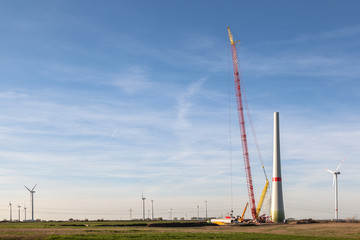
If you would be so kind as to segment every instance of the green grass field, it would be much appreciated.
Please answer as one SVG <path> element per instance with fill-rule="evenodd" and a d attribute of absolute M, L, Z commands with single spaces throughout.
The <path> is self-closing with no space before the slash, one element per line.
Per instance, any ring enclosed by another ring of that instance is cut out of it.
<path fill-rule="evenodd" d="M 182 232 L 164 233 L 115 233 L 101 234 L 81 234 L 66 236 L 51 236 L 46 239 L 67 239 L 65 240 L 75 239 L 79 240 L 86 239 L 102 239 L 106 240 L 117 239 L 236 239 L 259 240 L 274 240 L 272 239 L 293 240 L 313 239 L 316 240 L 330 240 L 339 239 L 341 238 L 317 237 L 293 236 L 287 235 L 266 234 L 254 233 L 186 233 Z"/>
<path fill-rule="evenodd" d="M 115 239 L 230 239 L 269 240 L 273 239 L 294 240 L 308 239 L 321 240 L 360 239 L 360 224 L 344 223 L 298 224 L 290 224 L 250 226 L 243 227 L 237 226 L 213 226 L 203 223 L 199 225 L 199 222 L 179 222 L 178 226 L 172 222 L 161 222 L 125 221 L 111 222 L 106 221 L 102 222 L 56 222 L 12 223 L 0 222 L 0 239 L 22 239 L 26 240 L 41 239 L 70 239 L 102 239 L 106 240 Z M 153 224 L 153 228 L 146 225 L 150 223 Z"/>

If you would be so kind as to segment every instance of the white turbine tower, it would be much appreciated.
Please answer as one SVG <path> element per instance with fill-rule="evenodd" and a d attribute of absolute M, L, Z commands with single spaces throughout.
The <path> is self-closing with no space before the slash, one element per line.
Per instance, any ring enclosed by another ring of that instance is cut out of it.
<path fill-rule="evenodd" d="M 340 167 L 344 161 L 345 159 L 342 161 L 341 161 L 337 168 L 336 167 L 335 171 L 332 171 L 326 168 L 324 169 L 327 171 L 332 174 L 333 174 L 333 191 L 335 187 L 335 218 L 336 222 L 338 219 L 338 182 L 337 175 L 341 174 L 340 173 L 340 171 L 338 171 Z"/>
<path fill-rule="evenodd" d="M 27 209 L 24 203 L 24 221 L 26 221 L 26 209 Z"/>
<path fill-rule="evenodd" d="M 143 196 L 143 192 L 142 194 L 143 208 L 143 220 L 145 220 L 145 200 L 147 199 Z"/>
<path fill-rule="evenodd" d="M 22 206 L 18 205 L 18 220 L 20 223 L 20 211 L 21 207 Z"/>
<path fill-rule="evenodd" d="M 37 185 L 37 183 L 32 189 L 31 191 L 28 187 L 27 188 L 24 184 L 24 186 L 30 193 L 31 202 L 32 212 L 32 221 L 34 221 L 34 200 L 33 195 L 35 192 L 34 190 Z"/>
<path fill-rule="evenodd" d="M 10 223 L 12 220 L 12 206 L 11 202 L 9 202 L 10 212 Z"/>

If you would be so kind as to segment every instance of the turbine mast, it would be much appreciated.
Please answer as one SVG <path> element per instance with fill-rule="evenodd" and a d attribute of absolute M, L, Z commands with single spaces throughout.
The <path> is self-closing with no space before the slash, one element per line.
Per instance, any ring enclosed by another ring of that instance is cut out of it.
<path fill-rule="evenodd" d="M 34 221 L 34 202 L 33 193 L 35 192 L 31 191 L 30 194 L 31 192 L 31 197 L 32 211 L 32 221 Z"/>
<path fill-rule="evenodd" d="M 336 167 L 335 171 L 332 171 L 326 168 L 324 169 L 327 171 L 332 174 L 333 174 L 333 189 L 335 193 L 334 192 L 335 198 L 335 220 L 338 221 L 338 180 L 337 176 L 340 175 L 340 171 L 338 171 L 340 167 L 345 160 L 345 159 L 342 161 L 341 161 L 337 168 Z"/>
<path fill-rule="evenodd" d="M 30 192 L 30 196 L 32 211 L 32 221 L 34 221 L 34 198 L 33 194 L 36 192 L 34 190 L 37 185 L 36 183 L 35 185 L 31 190 L 27 187 L 24 185 L 25 188 Z"/>
<path fill-rule="evenodd" d="M 26 221 L 26 209 L 27 209 L 24 204 L 24 221 Z"/>
<path fill-rule="evenodd" d="M 9 202 L 10 212 L 10 223 L 12 220 L 12 206 L 11 202 Z"/>
<path fill-rule="evenodd" d="M 337 222 L 338 220 L 338 180 L 337 175 L 341 173 L 340 172 L 336 172 L 334 173 L 335 183 L 335 218 Z"/>
<path fill-rule="evenodd" d="M 274 116 L 274 131 L 273 154 L 273 170 L 272 187 L 271 210 L 271 217 L 273 222 L 283 222 L 285 218 L 283 199 L 282 183 L 281 170 L 280 145 L 280 140 L 279 117 L 279 113 L 275 111 Z"/>
<path fill-rule="evenodd" d="M 147 199 L 143 196 L 143 192 L 142 194 L 143 208 L 143 220 L 145 220 L 145 200 Z"/>
<path fill-rule="evenodd" d="M 20 215 L 21 207 L 22 206 L 18 205 L 18 220 L 20 223 Z"/>

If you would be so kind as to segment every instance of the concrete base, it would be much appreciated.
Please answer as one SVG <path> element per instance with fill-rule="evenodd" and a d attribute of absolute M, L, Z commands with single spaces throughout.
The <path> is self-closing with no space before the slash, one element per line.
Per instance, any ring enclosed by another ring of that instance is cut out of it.
<path fill-rule="evenodd" d="M 280 223 L 284 222 L 285 218 L 285 216 L 284 211 L 272 211 L 271 214 L 271 218 L 273 222 Z"/>

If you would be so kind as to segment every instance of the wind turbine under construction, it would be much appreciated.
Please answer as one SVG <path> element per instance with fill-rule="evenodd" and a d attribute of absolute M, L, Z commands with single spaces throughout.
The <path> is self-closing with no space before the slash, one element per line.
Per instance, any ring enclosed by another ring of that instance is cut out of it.
<path fill-rule="evenodd" d="M 333 174 L 333 191 L 335 187 L 335 218 L 336 222 L 338 219 L 338 184 L 337 175 L 341 174 L 340 173 L 340 171 L 338 171 L 340 167 L 344 161 L 345 159 L 342 161 L 341 161 L 337 168 L 336 167 L 335 171 L 332 171 L 326 168 L 324 169 L 327 171 L 332 174 Z"/>
<path fill-rule="evenodd" d="M 34 190 L 37 185 L 36 183 L 35 185 L 32 189 L 31 191 L 28 187 L 27 188 L 24 184 L 24 186 L 30 193 L 31 204 L 32 212 L 32 221 L 34 221 L 34 199 L 33 195 L 35 192 Z"/>

